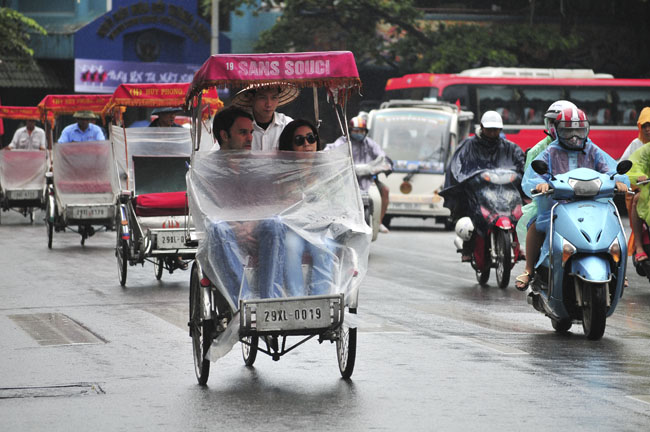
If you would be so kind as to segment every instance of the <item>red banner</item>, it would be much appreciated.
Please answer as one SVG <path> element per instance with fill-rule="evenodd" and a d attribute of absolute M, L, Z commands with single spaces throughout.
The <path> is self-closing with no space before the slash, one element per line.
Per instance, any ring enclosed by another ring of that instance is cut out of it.
<path fill-rule="evenodd" d="M 111 95 L 99 94 L 80 94 L 78 95 L 48 95 L 38 104 L 38 108 L 42 114 L 47 111 L 52 112 L 56 115 L 67 114 L 72 114 L 77 111 L 92 111 L 98 114 L 101 112 L 110 99 Z"/>
<path fill-rule="evenodd" d="M 36 107 L 14 106 L 0 106 L 0 118 L 5 118 L 21 120 L 25 120 L 30 119 L 37 120 L 41 117 L 39 109 Z"/>
<path fill-rule="evenodd" d="M 185 100 L 185 96 L 189 87 L 189 83 L 167 83 L 165 84 L 121 84 L 112 95 L 110 100 L 104 109 L 102 115 L 116 107 L 179 107 L 183 106 Z M 217 90 L 213 88 L 208 90 L 204 91 L 202 99 L 204 103 L 210 104 L 211 109 L 215 111 L 223 107 L 223 103 L 218 97 Z"/>

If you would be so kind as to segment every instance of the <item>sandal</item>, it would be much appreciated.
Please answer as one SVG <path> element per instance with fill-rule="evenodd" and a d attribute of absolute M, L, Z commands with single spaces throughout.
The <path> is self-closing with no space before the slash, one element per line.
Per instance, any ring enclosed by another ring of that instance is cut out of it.
<path fill-rule="evenodd" d="M 637 263 L 641 263 L 649 259 L 646 253 L 644 252 L 640 252 L 634 255 L 634 261 Z"/>
<path fill-rule="evenodd" d="M 528 271 L 524 271 L 521 275 L 517 276 L 515 280 L 515 287 L 520 291 L 524 291 L 528 288 L 530 281 L 530 274 Z"/>

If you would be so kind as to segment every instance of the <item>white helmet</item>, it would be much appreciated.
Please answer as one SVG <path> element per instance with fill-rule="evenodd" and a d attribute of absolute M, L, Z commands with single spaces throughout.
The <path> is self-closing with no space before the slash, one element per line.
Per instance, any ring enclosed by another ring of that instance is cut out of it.
<path fill-rule="evenodd" d="M 480 123 L 483 128 L 494 128 L 503 129 L 503 123 L 501 115 L 495 111 L 486 111 L 481 118 Z"/>
<path fill-rule="evenodd" d="M 555 128 L 557 115 L 562 111 L 567 108 L 573 108 L 577 109 L 576 105 L 569 101 L 565 100 L 559 100 L 552 103 L 549 107 L 544 115 L 544 125 L 546 130 L 553 139 L 557 139 L 557 136 Z"/>
<path fill-rule="evenodd" d="M 473 235 L 474 227 L 473 223 L 469 217 L 461 217 L 457 222 L 455 226 L 455 232 L 461 239 L 465 241 L 469 241 Z"/>

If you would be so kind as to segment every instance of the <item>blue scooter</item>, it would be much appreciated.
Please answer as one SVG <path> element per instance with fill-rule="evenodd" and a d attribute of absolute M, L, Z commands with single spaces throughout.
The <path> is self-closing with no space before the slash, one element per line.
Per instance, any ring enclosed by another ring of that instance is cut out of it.
<path fill-rule="evenodd" d="M 603 336 L 606 325 L 606 318 L 613 313 L 623 293 L 626 267 L 627 245 L 625 234 L 617 209 L 613 201 L 615 193 L 615 175 L 602 174 L 588 168 L 579 168 L 552 177 L 549 182 L 551 187 L 546 193 L 535 195 L 553 201 L 549 227 L 528 293 L 528 303 L 551 319 L 553 327 L 557 332 L 564 333 L 570 329 L 573 323 L 581 321 L 585 335 L 591 340 L 598 340 Z M 548 165 L 543 161 L 533 161 L 532 167 L 539 175 L 548 174 Z M 632 166 L 631 161 L 623 161 L 617 165 L 617 173 L 623 176 Z"/>

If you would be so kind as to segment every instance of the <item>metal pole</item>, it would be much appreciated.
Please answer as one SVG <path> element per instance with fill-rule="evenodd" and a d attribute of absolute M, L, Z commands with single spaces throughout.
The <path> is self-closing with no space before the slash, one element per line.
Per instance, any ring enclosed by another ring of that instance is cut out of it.
<path fill-rule="evenodd" d="M 211 21 L 211 54 L 213 55 L 219 53 L 219 0 L 212 0 Z"/>

